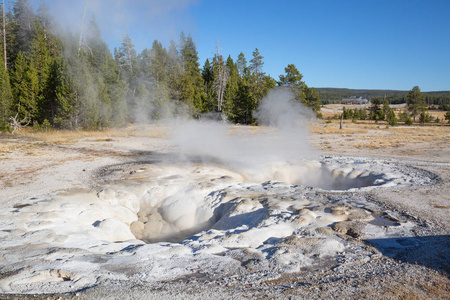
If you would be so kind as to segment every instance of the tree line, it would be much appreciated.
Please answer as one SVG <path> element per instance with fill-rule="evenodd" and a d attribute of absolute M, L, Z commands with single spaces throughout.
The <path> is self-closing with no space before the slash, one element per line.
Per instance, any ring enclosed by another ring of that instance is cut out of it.
<path fill-rule="evenodd" d="M 335 118 L 350 119 L 355 122 L 358 120 L 373 120 L 376 122 L 385 120 L 390 126 L 397 126 L 399 121 L 403 122 L 407 125 L 411 125 L 416 121 L 416 117 L 418 117 L 418 121 L 423 124 L 428 123 L 433 121 L 437 123 L 443 121 L 438 118 L 434 119 L 428 112 L 428 105 L 426 101 L 426 95 L 422 93 L 419 87 L 415 85 L 407 94 L 405 98 L 406 107 L 406 111 L 402 111 L 396 114 L 394 109 L 391 108 L 389 100 L 376 97 L 372 99 L 370 106 L 366 109 L 365 107 L 350 109 L 343 108 L 343 112 L 341 116 L 336 115 Z M 444 117 L 450 124 L 450 111 L 447 111 Z"/>
<path fill-rule="evenodd" d="M 307 86 L 302 80 L 303 76 L 293 64 L 287 66 L 277 81 L 263 71 L 263 57 L 256 47 L 249 62 L 241 51 L 236 60 L 222 55 L 218 44 L 214 58 L 207 59 L 201 68 L 195 44 L 191 36 L 181 33 L 179 43 L 172 41 L 167 49 L 156 39 L 151 47 L 137 53 L 131 37 L 126 33 L 119 47 L 112 52 L 102 37 L 99 27 L 94 17 L 84 25 L 84 16 L 82 30 L 77 35 L 66 29 L 62 29 L 49 13 L 44 0 L 36 12 L 32 9 L 29 0 L 17 0 L 8 12 L 1 6 L 2 22 L 2 46 L 0 70 L 0 127 L 4 130 L 29 125 L 37 128 L 96 129 L 112 126 L 120 126 L 130 122 L 139 122 L 159 119 L 173 115 L 187 113 L 198 118 L 208 114 L 242 124 L 252 124 L 257 121 L 252 117 L 252 112 L 269 90 L 277 86 L 291 88 L 295 93 L 297 99 L 316 111 L 320 111 L 320 100 L 316 90 Z"/>
<path fill-rule="evenodd" d="M 376 90 L 354 89 L 332 88 L 316 88 L 320 98 L 323 104 L 340 103 L 341 99 L 349 98 L 352 96 L 360 96 L 369 100 L 376 98 L 381 98 L 389 101 L 390 104 L 402 104 L 407 102 L 409 91 L 391 90 Z M 430 106 L 434 105 L 439 107 L 443 110 L 450 110 L 450 91 L 438 91 L 436 92 L 423 92 L 427 105 Z"/>

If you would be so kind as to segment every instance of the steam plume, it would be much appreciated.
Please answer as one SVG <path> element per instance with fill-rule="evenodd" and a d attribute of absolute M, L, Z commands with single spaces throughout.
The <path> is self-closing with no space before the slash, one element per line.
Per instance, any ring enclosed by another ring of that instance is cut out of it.
<path fill-rule="evenodd" d="M 180 123 L 174 128 L 172 140 L 185 154 L 200 155 L 206 158 L 213 158 L 233 168 L 238 169 L 252 177 L 271 172 L 275 166 L 298 163 L 314 158 L 314 154 L 308 144 L 309 132 L 309 124 L 313 117 L 313 112 L 298 102 L 294 101 L 294 94 L 289 89 L 274 89 L 263 99 L 254 115 L 264 127 L 233 127 L 228 124 L 210 121 L 195 121 L 191 120 Z M 253 131 L 260 131 L 255 135 Z"/>

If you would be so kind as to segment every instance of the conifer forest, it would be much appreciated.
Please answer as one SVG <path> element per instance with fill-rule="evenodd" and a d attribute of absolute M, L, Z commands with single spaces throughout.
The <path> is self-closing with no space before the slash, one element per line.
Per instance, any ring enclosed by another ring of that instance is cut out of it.
<path fill-rule="evenodd" d="M 302 80 L 302 75 L 293 63 L 287 66 L 278 81 L 263 72 L 264 58 L 256 47 L 251 58 L 246 58 L 242 52 L 238 57 L 224 56 L 217 50 L 213 57 L 200 64 L 196 46 L 190 34 L 181 33 L 178 41 L 173 41 L 166 47 L 156 40 L 141 52 L 137 54 L 131 35 L 125 34 L 119 47 L 112 51 L 104 40 L 94 17 L 83 21 L 80 29 L 77 33 L 61 27 L 49 13 L 44 0 L 37 10 L 33 9 L 29 0 L 18 0 L 12 3 L 10 9 L 2 9 L 2 27 L 0 77 L 0 126 L 4 131 L 14 125 L 67 129 L 85 129 L 94 130 L 106 127 L 119 126 L 132 122 L 150 122 L 179 114 L 188 114 L 198 119 L 206 114 L 240 124 L 254 124 L 252 112 L 270 89 L 278 86 L 293 89 L 297 99 L 316 111 L 320 110 L 320 102 L 318 94 L 314 88 L 309 88 Z"/>

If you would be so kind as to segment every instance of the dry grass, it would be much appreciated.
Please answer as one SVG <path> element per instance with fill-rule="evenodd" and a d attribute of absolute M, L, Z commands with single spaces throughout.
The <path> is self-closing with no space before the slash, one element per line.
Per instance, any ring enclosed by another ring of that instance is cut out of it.
<path fill-rule="evenodd" d="M 329 124 L 323 123 L 316 123 L 311 126 L 311 132 L 317 134 L 351 134 L 366 133 L 369 131 L 365 128 L 360 128 L 353 126 L 352 127 L 346 126 L 341 129 L 339 129 L 339 123 L 333 123 Z"/>
<path fill-rule="evenodd" d="M 400 147 L 409 144 L 443 141 L 450 140 L 450 126 L 437 124 L 425 126 L 418 125 L 416 126 L 400 126 L 392 127 L 388 126 L 386 122 L 360 121 L 354 123 L 348 120 L 344 120 L 343 129 L 339 129 L 340 120 L 333 120 L 331 123 L 319 122 L 311 126 L 311 131 L 319 140 L 318 146 L 324 150 L 339 147 L 344 147 L 350 149 L 374 149 Z"/>
<path fill-rule="evenodd" d="M 128 126 L 123 128 L 113 129 L 115 128 L 96 131 L 68 130 L 50 130 L 46 132 L 37 132 L 30 128 L 25 128 L 21 130 L 20 135 L 22 137 L 27 137 L 40 142 L 44 145 L 51 145 L 72 144 L 82 140 L 88 140 L 98 142 L 107 142 L 114 141 L 113 137 L 129 137 L 133 136 L 155 138 L 166 138 L 168 135 L 168 129 L 164 127 L 159 127 L 147 125 L 137 125 L 135 126 Z M 8 149 L 0 148 L 0 151 L 8 151 Z M 5 134 L 4 138 L 8 138 L 9 136 Z"/>

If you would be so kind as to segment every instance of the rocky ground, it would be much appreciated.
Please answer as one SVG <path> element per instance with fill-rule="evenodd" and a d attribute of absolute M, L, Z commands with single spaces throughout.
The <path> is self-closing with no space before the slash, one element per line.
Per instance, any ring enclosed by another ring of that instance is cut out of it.
<path fill-rule="evenodd" d="M 396 218 L 379 218 L 380 222 L 403 222 L 406 234 L 402 237 L 400 230 L 393 239 L 367 238 L 372 232 L 358 231 L 357 227 L 339 232 L 335 222 L 323 225 L 332 229 L 332 237 L 344 246 L 345 250 L 328 257 L 311 251 L 309 258 L 317 263 L 301 265 L 298 270 L 282 271 L 280 262 L 262 260 L 250 245 L 248 251 L 228 249 L 223 259 L 231 258 L 234 263 L 217 271 L 209 266 L 168 278 L 150 281 L 137 276 L 151 270 L 130 269 L 116 262 L 120 258 L 111 254 L 116 263 L 113 273 L 126 274 L 129 278 L 100 275 L 93 284 L 61 294 L 51 288 L 42 288 L 41 293 L 20 293 L 4 290 L 1 299 L 102 299 L 106 298 L 143 299 L 147 298 L 168 299 L 202 299 L 215 297 L 223 299 L 272 298 L 290 299 L 345 298 L 383 298 L 450 299 L 449 278 L 449 252 L 450 245 L 448 212 L 450 205 L 450 127 L 441 127 L 438 134 L 431 129 L 418 127 L 408 132 L 412 140 L 392 140 L 402 134 L 397 130 L 347 123 L 343 133 L 329 128 L 338 124 L 319 124 L 311 138 L 311 144 L 322 152 L 323 157 L 345 157 L 369 159 L 417 171 L 418 177 L 431 178 L 427 184 L 365 190 L 356 192 L 311 192 L 319 204 L 306 207 L 319 215 L 320 201 L 332 200 L 356 207 L 358 201 L 364 201 L 364 207 L 379 210 Z M 145 127 L 85 135 L 79 134 L 54 137 L 32 135 L 0 135 L 0 204 L 3 212 L 14 209 L 22 211 L 34 197 L 49 197 L 60 190 L 97 189 L 114 178 L 106 178 L 102 170 L 113 165 L 123 166 L 131 163 L 143 166 L 155 155 L 173 152 L 160 128 Z M 9 268 L 8 254 L 17 250 L 4 248 L 0 260 L 0 281 L 6 282 L 21 272 L 33 273 L 32 266 L 30 270 Z M 289 237 L 265 246 L 265 253 L 276 246 L 278 250 L 300 245 L 296 237 Z M 266 212 L 277 214 L 280 208 L 266 202 L 267 195 L 253 196 L 247 200 L 265 204 Z M 114 168 L 125 171 L 121 179 L 140 180 L 134 169 Z M 300 210 L 286 209 L 285 216 L 299 218 Z M 70 277 L 58 272 L 58 282 L 71 281 Z M 290 187 L 283 187 L 293 194 L 304 192 Z M 1 235 L 3 240 L 8 241 L 8 233 L 4 230 Z M 131 250 L 129 254 L 139 257 L 139 250 Z M 291 254 L 287 251 L 278 257 L 285 259 Z M 108 261 L 107 253 L 96 258 Z M 224 243 L 209 233 L 208 237 Z M 426 135 L 416 136 L 421 129 Z M 323 207 L 321 213 L 327 213 Z"/>

